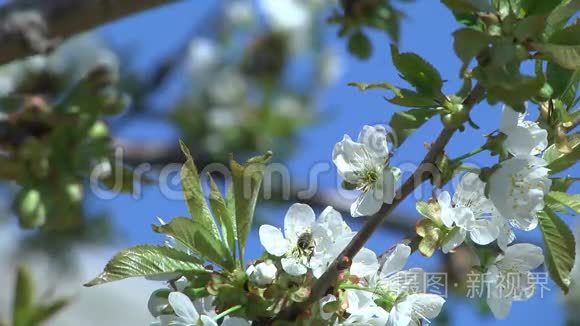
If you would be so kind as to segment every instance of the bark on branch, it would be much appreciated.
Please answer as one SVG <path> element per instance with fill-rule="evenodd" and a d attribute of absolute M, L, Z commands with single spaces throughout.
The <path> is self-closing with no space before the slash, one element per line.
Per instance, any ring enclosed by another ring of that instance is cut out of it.
<path fill-rule="evenodd" d="M 175 0 L 53 0 L 49 1 L 41 0 L 21 0 L 12 2 L 0 8 L 0 64 L 35 54 L 50 51 L 58 41 L 79 33 L 89 30 L 106 23 L 165 4 L 173 3 Z"/>

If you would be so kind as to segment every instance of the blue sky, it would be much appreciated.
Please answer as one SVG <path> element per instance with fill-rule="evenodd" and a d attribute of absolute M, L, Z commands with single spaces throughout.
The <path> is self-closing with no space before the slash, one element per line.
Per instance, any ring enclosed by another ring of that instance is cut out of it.
<path fill-rule="evenodd" d="M 330 118 L 305 128 L 300 132 L 298 150 L 286 161 L 299 180 L 306 180 L 309 167 L 316 161 L 330 161 L 332 147 L 345 133 L 355 137 L 364 124 L 387 123 L 392 113 L 399 109 L 385 101 L 382 96 L 391 95 L 382 91 L 361 92 L 345 85 L 350 81 L 386 81 L 403 84 L 391 63 L 388 38 L 384 33 L 371 32 L 374 49 L 373 57 L 366 61 L 360 61 L 348 55 L 345 50 L 345 40 L 336 38 L 336 28 L 330 27 L 325 35 L 326 41 L 341 52 L 345 71 L 339 80 L 321 95 L 320 110 Z M 178 46 L 191 29 L 192 22 L 199 21 L 209 9 L 207 3 L 200 1 L 186 1 L 124 20 L 100 29 L 100 33 L 114 46 L 123 49 L 131 48 L 134 55 L 132 63 L 139 71 L 146 72 L 153 68 L 158 60 Z M 399 5 L 408 16 L 403 22 L 400 49 L 417 53 L 433 64 L 447 81 L 444 89 L 447 94 L 460 89 L 458 74 L 460 63 L 453 51 L 451 33 L 458 27 L 449 11 L 438 1 L 417 1 L 416 3 Z M 124 195 L 112 201 L 92 203 L 97 208 L 109 211 L 124 237 L 118 247 L 143 243 L 159 242 L 161 238 L 150 231 L 150 224 L 155 222 L 155 216 L 167 218 L 187 214 L 184 202 L 169 201 L 163 198 L 157 189 L 151 187 L 146 189 L 142 200 L 136 201 Z M 499 322 L 489 318 L 480 318 L 473 305 L 453 299 L 446 307 L 452 314 L 452 325 L 466 325 L 563 324 L 563 310 L 559 304 L 559 290 L 550 283 L 551 292 L 543 299 L 537 297 L 525 303 L 515 303 L 508 318 Z M 499 120 L 500 106 L 491 107 L 482 102 L 473 112 L 473 119 L 482 127 L 479 131 L 469 128 L 463 133 L 455 136 L 448 148 L 451 157 L 457 156 L 483 143 L 482 135 L 497 128 Z M 392 161 L 394 165 L 411 162 L 418 163 L 425 153 L 423 143 L 432 141 L 441 128 L 441 124 L 436 118 L 426 124 L 397 151 Z M 177 135 L 164 125 L 139 122 L 122 131 L 124 136 L 144 140 L 168 140 Z M 380 252 L 401 239 L 401 234 L 385 232 L 375 236 L 369 243 L 369 247 Z M 181 89 L 178 83 L 171 83 L 155 103 L 160 111 Z M 438 267 L 436 259 L 426 259 L 415 253 L 408 265 L 422 267 L 434 272 Z M 267 210 L 272 224 L 281 225 L 286 207 Z M 409 217 L 416 218 L 413 199 L 406 201 L 398 208 L 398 212 L 408 212 Z M 336 177 L 333 171 L 322 177 L 321 183 L 327 187 L 335 186 Z M 249 252 L 257 255 L 261 249 L 254 233 L 250 241 Z M 482 153 L 473 161 L 482 164 L 490 163 L 492 158 Z M 539 229 L 522 238 L 540 240 Z M 576 167 L 568 173 L 577 175 L 580 170 Z"/>

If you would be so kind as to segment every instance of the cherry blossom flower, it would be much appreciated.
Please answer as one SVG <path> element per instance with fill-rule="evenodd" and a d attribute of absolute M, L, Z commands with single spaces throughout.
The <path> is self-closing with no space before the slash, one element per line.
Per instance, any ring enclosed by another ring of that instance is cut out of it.
<path fill-rule="evenodd" d="M 455 226 L 447 240 L 442 244 L 442 252 L 447 253 L 460 245 L 465 240 L 467 233 L 475 243 L 482 245 L 486 245 L 497 239 L 500 231 L 497 221 L 494 217 L 498 214 L 492 202 L 486 198 L 484 193 L 485 183 L 479 179 L 479 175 L 472 173 L 466 173 L 462 178 L 453 197 L 453 202 L 450 195 L 447 191 L 442 192 L 438 197 L 438 202 L 441 209 L 441 219 L 445 226 L 450 227 Z"/>
<path fill-rule="evenodd" d="M 312 228 L 315 221 L 315 214 L 311 207 L 305 204 L 293 204 L 288 211 L 284 220 L 284 233 L 279 229 L 273 226 L 265 224 L 260 227 L 259 232 L 259 238 L 266 251 L 272 255 L 278 257 L 283 257 L 281 260 L 282 267 L 288 274 L 296 276 L 305 274 L 307 270 L 308 261 L 314 252 L 314 243 L 312 235 Z"/>
<path fill-rule="evenodd" d="M 334 146 L 332 157 L 339 174 L 349 184 L 354 186 L 363 192 L 351 206 L 351 213 L 352 217 L 367 216 L 377 213 L 383 203 L 392 203 L 394 196 L 394 184 L 399 174 L 398 169 L 389 168 L 387 165 L 389 158 L 386 129 L 381 126 L 371 126 L 365 125 L 359 135 L 358 142 L 354 142 L 348 135 L 344 135 L 344 139 Z"/>
<path fill-rule="evenodd" d="M 524 120 L 526 114 L 517 112 L 508 106 L 504 106 L 502 109 L 502 115 L 500 125 L 500 131 L 507 136 L 504 145 L 508 152 L 515 156 L 524 155 L 537 155 L 543 152 L 546 148 L 548 144 L 548 134 L 546 130 L 541 128 L 536 122 Z"/>
<path fill-rule="evenodd" d="M 259 285 L 267 285 L 272 283 L 275 279 L 277 273 L 277 269 L 275 265 L 270 261 L 265 261 L 267 262 L 262 262 L 254 266 L 254 265 L 249 266 L 246 273 L 251 281 Z"/>
<path fill-rule="evenodd" d="M 503 254 L 498 256 L 492 264 L 488 267 L 485 276 L 485 281 L 488 286 L 489 292 L 487 298 L 487 302 L 492 312 L 496 318 L 501 319 L 505 318 L 511 309 L 512 301 L 524 301 L 529 299 L 533 294 L 535 290 L 534 284 L 531 283 L 533 279 L 530 274 L 530 271 L 540 266 L 544 261 L 544 257 L 541 248 L 531 244 L 522 243 L 507 247 Z"/>
<path fill-rule="evenodd" d="M 538 220 L 536 214 L 544 208 L 544 196 L 549 190 L 551 185 L 551 181 L 548 177 L 549 168 L 546 168 L 547 162 L 540 158 L 528 155 L 515 157 L 502 162 L 500 168 L 491 175 L 489 181 L 489 197 L 501 215 L 509 221 L 513 226 L 526 231 L 532 230 L 537 226 Z"/>

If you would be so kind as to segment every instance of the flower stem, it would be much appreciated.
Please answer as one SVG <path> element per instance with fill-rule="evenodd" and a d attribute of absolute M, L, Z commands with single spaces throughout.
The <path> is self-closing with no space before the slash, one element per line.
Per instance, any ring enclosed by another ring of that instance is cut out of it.
<path fill-rule="evenodd" d="M 483 146 L 481 146 L 465 154 L 451 160 L 453 162 L 459 162 L 465 159 L 475 155 L 487 149 Z"/>
<path fill-rule="evenodd" d="M 231 307 L 228 309 L 219 314 L 215 317 L 214 316 L 214 320 L 219 320 L 232 313 L 239 310 L 244 306 L 241 305 L 238 305 Z"/>

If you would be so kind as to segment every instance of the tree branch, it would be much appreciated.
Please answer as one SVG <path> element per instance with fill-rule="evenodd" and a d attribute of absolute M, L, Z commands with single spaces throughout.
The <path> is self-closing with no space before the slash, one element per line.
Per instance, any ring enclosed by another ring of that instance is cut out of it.
<path fill-rule="evenodd" d="M 108 0 L 21 0 L 12 2 L 0 8 L 0 64 L 6 63 L 16 59 L 35 54 L 49 51 L 56 45 L 57 41 L 94 28 L 100 25 L 165 4 L 174 2 L 174 0 L 118 0 L 114 1 Z"/>
<path fill-rule="evenodd" d="M 397 191 L 394 199 L 391 204 L 384 204 L 377 213 L 371 216 L 351 241 L 338 256 L 327 270 L 316 282 L 313 287 L 309 297 L 304 303 L 296 303 L 278 315 L 277 319 L 294 320 L 305 310 L 312 304 L 324 296 L 338 277 L 343 262 L 346 256 L 350 261 L 363 247 L 366 242 L 398 205 L 405 200 L 407 196 L 413 192 L 415 188 L 425 181 L 429 179 L 429 174 L 425 173 L 425 167 L 429 167 L 434 165 L 439 154 L 441 154 L 451 138 L 457 129 L 444 129 L 439 135 L 417 169 L 403 184 Z M 485 89 L 478 83 L 463 102 L 463 105 L 469 110 L 476 104 L 485 93 Z"/>

